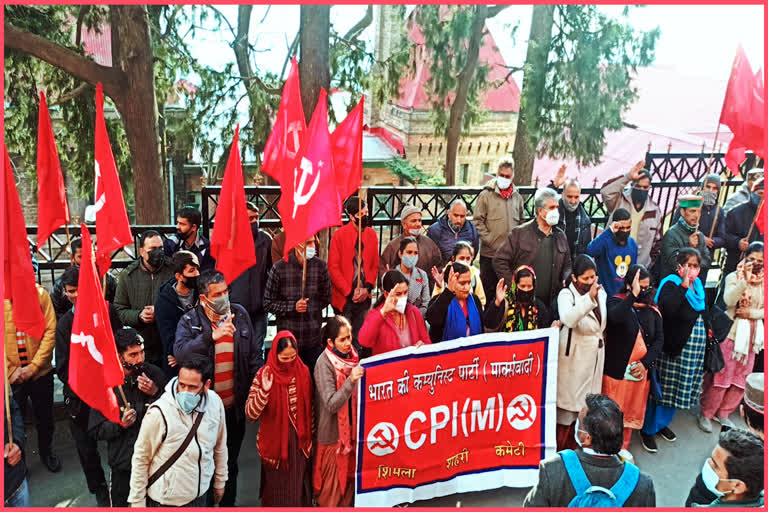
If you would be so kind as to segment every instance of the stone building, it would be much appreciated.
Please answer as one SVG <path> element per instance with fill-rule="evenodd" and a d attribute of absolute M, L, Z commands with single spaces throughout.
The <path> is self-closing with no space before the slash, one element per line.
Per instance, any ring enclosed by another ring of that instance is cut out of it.
<path fill-rule="evenodd" d="M 413 165 L 431 175 L 440 175 L 444 168 L 446 145 L 446 137 L 435 137 L 430 118 L 430 103 L 424 86 L 429 79 L 429 61 L 423 50 L 424 38 L 418 26 L 413 24 L 406 34 L 413 44 L 413 52 L 417 60 L 415 72 L 403 78 L 399 98 L 393 99 L 381 108 L 367 105 L 367 124 L 372 132 L 384 139 Z M 501 82 L 501 86 L 487 90 L 480 100 L 488 115 L 484 121 L 473 126 L 469 135 L 461 137 L 457 154 L 456 185 L 477 185 L 483 183 L 485 173 L 495 173 L 495 162 L 512 151 L 519 110 L 520 90 L 511 76 L 491 34 L 485 36 L 480 52 L 480 62 L 489 66 L 489 81 Z M 395 5 L 378 5 L 375 11 L 375 54 L 377 60 L 385 60 L 397 45 L 398 27 L 404 22 L 396 16 Z"/>

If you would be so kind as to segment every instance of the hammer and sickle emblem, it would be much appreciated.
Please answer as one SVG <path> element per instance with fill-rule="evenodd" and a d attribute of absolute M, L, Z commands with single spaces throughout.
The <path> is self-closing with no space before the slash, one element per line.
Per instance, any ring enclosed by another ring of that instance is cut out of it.
<path fill-rule="evenodd" d="M 535 422 L 537 414 L 537 408 L 534 400 L 530 395 L 522 394 L 514 398 L 510 403 L 507 409 L 507 416 L 510 426 L 517 430 L 525 430 L 531 427 Z"/>
<path fill-rule="evenodd" d="M 534 421 L 531 413 L 532 407 L 529 401 L 525 397 L 521 397 L 513 403 L 513 405 L 517 411 L 522 411 L 519 413 L 515 413 L 511 420 L 519 419 L 527 421 Z M 528 406 L 523 408 L 523 405 Z"/>
<path fill-rule="evenodd" d="M 380 447 L 381 448 L 388 449 L 390 448 L 394 450 L 396 448 L 393 442 L 394 436 L 388 437 L 384 435 L 385 430 L 380 430 L 373 434 L 374 438 L 378 439 L 378 442 L 372 445 L 372 448 Z"/>
<path fill-rule="evenodd" d="M 72 343 L 81 345 L 87 348 L 92 358 L 98 363 L 103 365 L 103 356 L 98 350 L 95 345 L 95 341 L 94 337 L 90 335 L 85 335 L 81 330 L 81 334 L 72 334 L 71 339 Z"/>
<path fill-rule="evenodd" d="M 284 145 L 287 156 L 291 159 L 295 158 L 300 148 L 300 133 L 304 131 L 301 127 L 300 121 L 294 121 L 289 123 L 286 131 L 285 137 L 285 141 Z M 288 148 L 289 134 L 292 134 L 293 149 Z"/>
<path fill-rule="evenodd" d="M 101 175 L 100 172 L 100 168 L 98 160 L 95 160 L 95 190 L 98 195 L 99 189 L 99 183 Z M 95 211 L 98 212 L 104 207 L 105 203 L 105 195 L 103 191 L 102 191 L 100 196 L 98 196 L 95 205 Z"/>
<path fill-rule="evenodd" d="M 319 184 L 319 175 L 315 176 L 309 189 L 306 193 L 304 192 L 307 176 L 313 174 L 313 166 L 311 161 L 302 156 L 300 167 L 302 171 L 300 179 L 298 179 L 298 167 L 294 169 L 294 206 L 292 218 L 295 218 L 298 207 L 307 204 L 316 191 Z M 322 167 L 323 163 L 321 160 L 317 166 Z"/>

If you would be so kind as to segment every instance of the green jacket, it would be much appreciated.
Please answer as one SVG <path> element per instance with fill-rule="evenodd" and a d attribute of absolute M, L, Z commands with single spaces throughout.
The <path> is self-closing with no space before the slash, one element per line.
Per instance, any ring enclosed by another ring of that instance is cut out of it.
<path fill-rule="evenodd" d="M 147 361 L 160 367 L 165 356 L 156 323 L 147 324 L 140 320 L 139 316 L 144 307 L 149 305 L 154 306 L 160 287 L 174 276 L 170 262 L 166 259 L 159 270 L 151 274 L 142 263 L 142 259 L 138 259 L 119 274 L 114 304 L 124 325 L 136 328 L 143 338 Z"/>
<path fill-rule="evenodd" d="M 670 274 L 675 273 L 677 267 L 676 260 L 679 250 L 685 247 L 690 247 L 689 239 L 692 233 L 679 223 L 676 223 L 670 227 L 662 239 L 661 243 L 660 266 L 660 277 L 663 278 Z M 699 233 L 699 242 L 696 248 L 701 255 L 701 268 L 700 275 L 706 275 L 706 270 L 711 266 L 711 256 L 705 242 L 703 233 Z"/>
<path fill-rule="evenodd" d="M 743 500 L 721 501 L 721 498 L 718 498 L 708 505 L 700 505 L 696 503 L 692 503 L 692 507 L 736 507 L 743 508 L 752 507 L 756 508 L 758 507 L 762 508 L 764 505 L 764 495 L 762 491 L 759 497 L 747 500 Z"/>

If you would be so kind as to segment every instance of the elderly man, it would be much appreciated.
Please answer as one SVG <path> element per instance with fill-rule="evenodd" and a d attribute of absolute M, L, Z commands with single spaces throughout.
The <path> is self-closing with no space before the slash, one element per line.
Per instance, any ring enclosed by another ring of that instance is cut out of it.
<path fill-rule="evenodd" d="M 622 176 L 607 181 L 601 189 L 601 194 L 605 207 L 609 213 L 608 226 L 612 222 L 613 212 L 622 207 L 631 213 L 632 229 L 629 236 L 636 241 L 638 247 L 638 263 L 650 268 L 658 255 L 662 236 L 662 229 L 663 217 L 660 209 L 649 196 L 651 184 L 651 177 L 650 172 L 643 168 L 645 162 L 639 161 L 629 172 Z"/>
<path fill-rule="evenodd" d="M 764 183 L 762 179 L 758 179 L 753 185 L 749 201 L 740 204 L 728 212 L 726 218 L 726 237 L 727 257 L 724 269 L 725 274 L 733 272 L 743 257 L 743 253 L 751 242 L 762 241 L 764 237 L 754 225 L 756 214 L 764 193 Z"/>
<path fill-rule="evenodd" d="M 402 208 L 401 219 L 403 234 L 391 241 L 382 252 L 379 264 L 379 280 L 390 269 L 396 268 L 399 263 L 398 251 L 401 240 L 410 235 L 416 239 L 419 251 L 419 256 L 416 266 L 426 272 L 428 276 L 431 294 L 434 283 L 431 273 L 432 267 L 440 266 L 442 259 L 440 250 L 433 240 L 426 236 L 422 236 L 423 229 L 422 222 L 422 211 L 418 207 L 408 204 Z"/>
<path fill-rule="evenodd" d="M 523 507 L 567 507 L 577 494 L 571 472 L 567 467 L 572 464 L 580 466 L 590 485 L 610 489 L 622 476 L 628 470 L 639 472 L 628 462 L 624 462 L 617 456 L 622 447 L 623 431 L 623 413 L 617 404 L 605 395 L 591 394 L 586 396 L 586 406 L 580 411 L 576 426 L 576 439 L 582 450 L 575 451 L 566 450 L 540 462 L 539 469 L 539 481 L 530 491 L 524 500 Z M 651 476 L 640 471 L 635 486 L 622 502 L 616 502 L 614 506 L 635 507 L 655 507 L 655 490 Z"/>
<path fill-rule="evenodd" d="M 592 221 L 580 200 L 581 186 L 576 179 L 567 179 L 565 174 L 566 166 L 562 165 L 549 187 L 557 191 L 562 185 L 563 191 L 558 207 L 560 218 L 558 226 L 566 235 L 572 261 L 577 255 L 586 253 L 587 247 L 592 240 Z"/>
<path fill-rule="evenodd" d="M 561 289 L 565 280 L 571 272 L 571 260 L 566 237 L 562 230 L 557 227 L 559 221 L 558 194 L 550 188 L 538 189 L 534 198 L 535 218 L 519 226 L 512 229 L 498 250 L 493 260 L 493 264 L 496 275 L 505 279 L 507 286 L 511 286 L 513 272 L 521 265 L 532 266 L 536 275 L 535 296 L 549 306 Z"/>
<path fill-rule="evenodd" d="M 679 250 L 684 247 L 691 247 L 697 249 L 701 255 L 700 270 L 699 276 L 703 284 L 707 284 L 704 280 L 712 261 L 711 256 L 707 248 L 704 235 L 699 229 L 699 221 L 701 214 L 702 199 L 699 195 L 688 194 L 679 197 L 680 219 L 668 229 L 661 242 L 660 279 L 677 272 L 677 265 L 676 260 Z"/>
<path fill-rule="evenodd" d="M 727 213 L 739 205 L 748 202 L 750 199 L 750 195 L 755 182 L 764 177 L 764 169 L 756 167 L 747 172 L 746 179 L 745 181 L 733 195 L 728 198 L 723 207 L 723 210 Z"/>
<path fill-rule="evenodd" d="M 473 223 L 466 218 L 467 214 L 467 207 L 465 202 L 461 199 L 455 199 L 451 204 L 446 214 L 428 228 L 427 234 L 437 245 L 441 253 L 442 261 L 443 266 L 451 259 L 453 250 L 456 242 L 463 240 L 469 242 L 474 249 L 474 254 L 477 254 L 479 249 L 479 236 L 476 228 Z"/>
<path fill-rule="evenodd" d="M 745 383 L 745 393 L 740 406 L 740 413 L 746 424 L 749 430 L 759 437 L 764 441 L 764 372 L 748 374 Z"/>
<path fill-rule="evenodd" d="M 704 464 L 688 496 L 685 506 L 734 507 L 763 507 L 764 467 L 764 445 L 762 440 L 751 432 L 738 429 L 732 429 L 720 433 L 718 444 Z"/>
<path fill-rule="evenodd" d="M 497 275 L 494 269 L 493 260 L 497 251 L 502 245 L 512 229 L 522 223 L 525 217 L 524 208 L 524 199 L 514 188 L 513 184 L 514 172 L 514 161 L 508 157 L 504 157 L 498 164 L 497 177 L 489 181 L 478 196 L 475 206 L 474 220 L 481 242 L 479 263 L 483 288 L 488 291 L 493 290 L 501 276 Z"/>

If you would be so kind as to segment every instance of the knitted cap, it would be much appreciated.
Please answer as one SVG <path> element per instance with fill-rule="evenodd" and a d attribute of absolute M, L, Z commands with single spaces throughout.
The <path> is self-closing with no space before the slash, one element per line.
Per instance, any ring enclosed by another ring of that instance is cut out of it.
<path fill-rule="evenodd" d="M 417 213 L 421 214 L 423 210 L 413 205 L 409 204 L 404 206 L 401 213 L 401 222 L 403 222 L 411 215 Z"/>
<path fill-rule="evenodd" d="M 764 373 L 752 373 L 746 377 L 744 400 L 747 406 L 759 413 L 764 415 Z"/>

